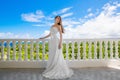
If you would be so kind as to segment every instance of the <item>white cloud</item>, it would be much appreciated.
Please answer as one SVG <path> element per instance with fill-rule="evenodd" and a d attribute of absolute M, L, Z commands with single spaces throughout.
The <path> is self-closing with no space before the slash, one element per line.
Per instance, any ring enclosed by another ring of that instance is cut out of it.
<path fill-rule="evenodd" d="M 50 15 L 46 16 L 44 15 L 42 11 L 38 10 L 37 10 L 35 14 L 33 13 L 29 13 L 23 14 L 21 15 L 23 20 L 29 22 L 38 22 L 38 23 L 31 25 L 34 26 L 40 26 L 38 27 L 47 26 L 51 26 L 52 25 L 54 21 L 53 22 L 55 15 L 60 14 L 61 14 L 61 17 L 64 18 L 69 17 L 73 15 L 73 12 L 67 12 L 73 7 L 67 7 L 62 9 L 61 9 L 57 11 L 53 11 Z"/>
<path fill-rule="evenodd" d="M 116 12 L 116 10 L 120 8 L 120 3 L 112 4 L 108 3 L 103 6 L 102 10 L 99 15 L 86 21 L 81 25 L 78 25 L 74 27 L 74 28 L 70 26 L 66 27 L 66 35 L 65 33 L 64 38 L 120 38 L 120 16 L 119 12 Z M 87 17 L 89 15 L 88 13 Z"/>
<path fill-rule="evenodd" d="M 41 19 L 45 17 L 42 11 L 38 10 L 37 9 L 36 13 L 25 13 L 21 14 L 21 16 L 24 21 L 33 22 L 41 22 Z"/>
<path fill-rule="evenodd" d="M 67 18 L 62 20 L 63 25 L 69 27 L 69 26 L 74 27 L 76 25 L 80 25 L 80 22 L 73 18 Z"/>
<path fill-rule="evenodd" d="M 60 10 L 56 11 L 55 11 L 51 14 L 56 15 L 57 15 L 65 13 L 71 9 L 73 7 L 66 7 L 68 8 L 64 8 Z"/>
<path fill-rule="evenodd" d="M 31 26 L 42 26 L 40 27 L 45 26 L 47 25 L 44 24 L 35 24 Z"/>
<path fill-rule="evenodd" d="M 32 26 L 44 27 L 42 26 L 46 27 L 49 27 L 55 23 L 50 22 L 46 22 L 45 20 L 45 23 L 39 24 L 33 24 Z"/>
<path fill-rule="evenodd" d="M 120 6 L 120 4 L 116 2 L 117 3 L 115 3 L 112 5 L 110 5 L 110 3 L 105 4 L 103 8 L 101 8 L 105 11 L 103 13 L 107 15 L 105 16 L 109 16 L 115 14 L 116 14 L 117 7 L 118 9 Z M 109 13 L 108 14 L 108 12 L 109 12 Z"/>
<path fill-rule="evenodd" d="M 72 11 L 71 13 L 67 13 L 62 15 L 61 17 L 63 18 L 68 17 L 72 15 L 73 15 Z"/>
<path fill-rule="evenodd" d="M 94 16 L 94 14 L 93 13 L 89 13 L 89 14 L 84 17 L 84 18 L 88 18 Z"/>
<path fill-rule="evenodd" d="M 76 38 L 119 38 L 120 36 L 120 12 L 117 10 L 120 9 L 120 3 L 116 2 L 111 3 L 113 4 L 109 3 L 105 4 L 101 9 L 96 9 L 96 12 L 94 13 L 91 12 L 91 8 L 88 9 L 88 14 L 83 17 L 85 18 L 80 18 L 68 17 L 73 15 L 73 12 L 70 13 L 68 12 L 72 7 L 65 8 L 61 10 L 54 12 L 49 16 L 46 17 L 46 20 L 44 24 L 41 24 L 43 25 L 47 25 L 48 21 L 50 26 L 51 25 L 54 24 L 50 21 L 54 19 L 54 15 L 61 14 L 62 14 L 63 19 L 62 22 L 63 20 L 63 25 L 65 29 L 65 34 L 63 34 L 63 38 L 73 38 L 71 39 Z M 47 30 L 41 35 L 43 36 L 47 35 L 49 32 L 49 30 Z M 38 24 L 37 24 L 35 25 L 38 26 L 42 26 Z M 102 10 L 102 11 L 99 10 L 103 9 Z"/>
<path fill-rule="evenodd" d="M 87 12 L 91 12 L 91 10 L 93 9 L 89 8 L 88 7 Z"/>
<path fill-rule="evenodd" d="M 1 40 L 3 37 L 3 39 L 8 38 L 6 39 L 11 38 L 15 39 L 15 38 L 17 39 L 20 38 L 18 39 L 22 38 L 26 39 L 29 38 L 34 38 L 28 33 L 21 34 L 17 34 L 10 32 L 6 32 L 8 33 L 2 32 L 4 33 L 0 33 L 0 36 Z"/>
<path fill-rule="evenodd" d="M 65 27 L 64 26 L 65 30 L 65 34 L 63 34 L 63 38 L 65 39 L 66 38 L 74 39 L 72 38 L 120 38 L 120 26 L 119 28 L 120 22 L 120 12 L 115 12 L 120 8 L 119 4 L 120 6 L 120 3 L 115 2 L 117 3 L 116 4 L 112 4 L 108 3 L 106 4 L 102 7 L 102 11 L 100 12 L 97 8 L 97 12 L 95 13 L 90 13 L 87 15 L 83 19 L 79 18 L 81 19 L 69 18 L 63 19 L 63 24 Z M 93 17 L 89 19 L 85 19 L 88 18 L 91 17 Z"/>

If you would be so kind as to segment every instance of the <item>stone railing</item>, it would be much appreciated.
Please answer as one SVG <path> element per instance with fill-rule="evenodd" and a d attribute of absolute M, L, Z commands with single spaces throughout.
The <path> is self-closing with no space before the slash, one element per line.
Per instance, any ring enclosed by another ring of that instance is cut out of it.
<path fill-rule="evenodd" d="M 88 67 L 105 66 L 113 66 L 117 65 L 117 67 L 120 63 L 119 61 L 120 59 L 120 39 L 116 39 L 112 38 L 108 39 L 107 38 L 105 39 L 63 39 L 63 43 L 62 48 L 63 55 L 65 59 L 70 67 Z M 38 39 L 0 39 L 0 68 L 9 68 L 7 67 L 16 68 L 27 68 L 32 67 L 34 68 L 45 67 L 49 56 L 49 39 L 40 40 Z"/>

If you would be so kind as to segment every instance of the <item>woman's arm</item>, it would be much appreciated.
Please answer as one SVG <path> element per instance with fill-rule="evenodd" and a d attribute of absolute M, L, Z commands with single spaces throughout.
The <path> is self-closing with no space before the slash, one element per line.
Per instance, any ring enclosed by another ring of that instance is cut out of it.
<path fill-rule="evenodd" d="M 49 34 L 44 37 L 38 39 L 44 39 L 50 36 L 51 35 L 51 31 Z M 52 24 L 52 27 L 50 29 L 54 26 Z"/>
<path fill-rule="evenodd" d="M 62 30 L 60 25 L 59 30 L 60 38 L 59 47 L 58 45 L 59 49 L 60 49 L 62 45 Z"/>
<path fill-rule="evenodd" d="M 38 39 L 44 39 L 50 36 L 52 34 L 50 33 L 44 37 Z"/>

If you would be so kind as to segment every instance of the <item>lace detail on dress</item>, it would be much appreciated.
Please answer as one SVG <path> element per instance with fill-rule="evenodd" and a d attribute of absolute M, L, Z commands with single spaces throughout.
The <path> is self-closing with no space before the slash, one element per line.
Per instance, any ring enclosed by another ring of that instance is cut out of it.
<path fill-rule="evenodd" d="M 70 68 L 68 66 L 66 62 L 66 60 L 64 60 L 64 57 L 62 52 L 62 48 L 60 49 L 58 48 L 59 40 L 59 36 L 56 35 L 59 33 L 57 28 L 56 27 L 52 27 L 50 30 L 51 33 L 49 45 L 49 56 L 46 68 L 42 74 L 44 77 L 51 79 L 59 79 L 70 78 L 74 73 L 74 71 Z"/>

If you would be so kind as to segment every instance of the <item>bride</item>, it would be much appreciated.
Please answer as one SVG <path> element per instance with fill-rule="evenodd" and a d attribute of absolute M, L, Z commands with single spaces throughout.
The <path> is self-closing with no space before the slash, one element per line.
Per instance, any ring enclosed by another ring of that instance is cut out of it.
<path fill-rule="evenodd" d="M 46 68 L 43 72 L 42 75 L 43 76 L 50 79 L 59 79 L 70 78 L 74 73 L 74 71 L 70 68 L 68 66 L 65 60 L 64 59 L 62 51 L 62 33 L 64 33 L 64 29 L 62 25 L 62 21 L 60 16 L 56 16 L 55 18 L 55 22 L 54 25 L 51 26 L 50 31 L 50 33 L 46 36 L 38 39 L 43 39 L 49 37 L 50 35 L 49 50 L 49 56 Z M 57 32 L 58 34 L 61 36 L 57 36 Z"/>

